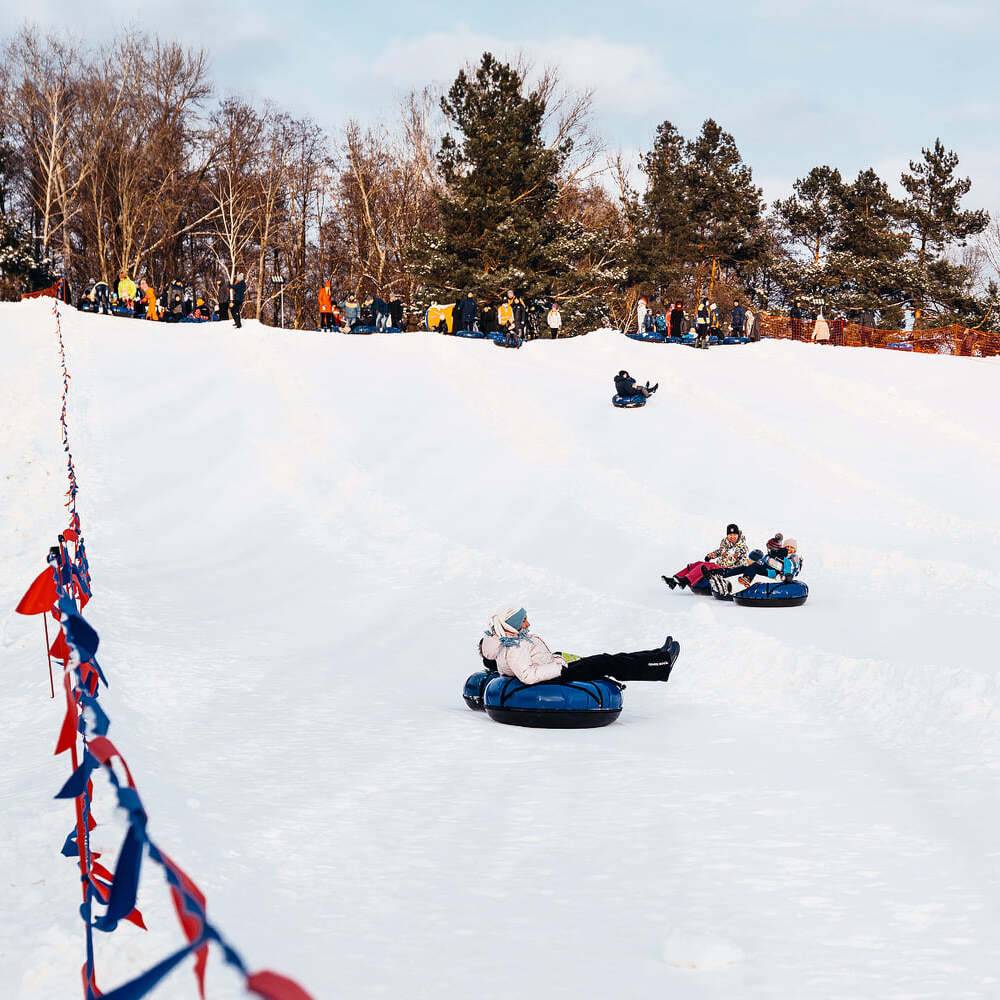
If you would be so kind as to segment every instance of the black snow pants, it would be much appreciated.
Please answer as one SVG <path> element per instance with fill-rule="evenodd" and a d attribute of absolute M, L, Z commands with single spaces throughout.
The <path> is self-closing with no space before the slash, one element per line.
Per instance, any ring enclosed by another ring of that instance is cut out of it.
<path fill-rule="evenodd" d="M 634 652 L 604 653 L 583 657 L 567 665 L 562 675 L 563 680 L 593 680 L 608 676 L 624 681 L 665 681 L 679 652 L 679 646 L 672 645 L 652 650 Z"/>

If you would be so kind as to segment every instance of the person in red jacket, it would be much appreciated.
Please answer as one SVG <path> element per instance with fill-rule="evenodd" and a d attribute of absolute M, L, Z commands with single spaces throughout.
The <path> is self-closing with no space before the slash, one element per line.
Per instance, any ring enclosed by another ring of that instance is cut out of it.
<path fill-rule="evenodd" d="M 333 318 L 333 300 L 331 283 L 328 279 L 319 290 L 318 295 L 318 303 L 320 318 L 320 331 L 331 331 L 334 329 Z"/>

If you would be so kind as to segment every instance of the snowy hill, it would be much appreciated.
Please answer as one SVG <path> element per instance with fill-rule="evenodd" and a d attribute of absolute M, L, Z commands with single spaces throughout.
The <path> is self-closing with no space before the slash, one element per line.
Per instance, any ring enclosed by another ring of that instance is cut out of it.
<path fill-rule="evenodd" d="M 1000 729 L 997 636 L 1000 625 L 1000 451 L 996 362 L 773 342 L 707 351 L 634 343 L 611 332 L 514 351 L 428 334 L 367 337 L 155 325 L 67 313 L 64 324 L 72 387 L 70 425 L 96 596 L 87 613 L 101 634 L 113 736 L 136 772 L 157 838 L 205 888 L 211 913 L 252 962 L 290 973 L 322 997 L 943 998 L 1000 996 Z M 5 997 L 75 997 L 83 948 L 74 865 L 58 855 L 71 815 L 53 796 L 67 767 L 51 754 L 62 712 L 49 698 L 39 621 L 11 613 L 64 521 L 57 359 L 49 303 L 0 306 L 0 483 L 0 647 L 4 671 L 0 831 L 7 853 L 0 945 Z M 683 653 L 669 685 L 629 684 L 622 720 L 605 731 L 512 730 L 466 710 L 459 695 L 487 616 L 503 603 L 525 603 L 535 628 L 556 647 L 583 654 L 680 640 Z M 703 555 L 734 519 L 757 546 L 777 529 L 798 537 L 812 597 L 801 609 L 754 611 L 665 590 L 659 576 Z M 163 883 L 147 872 L 140 898 L 150 932 L 128 926 L 98 943 L 99 984 L 106 990 L 179 943 Z M 614 411 L 611 376 L 621 367 L 662 387 L 645 410 Z M 240 993 L 214 956 L 207 991 L 216 1000 Z M 195 996 L 189 967 L 174 972 L 158 996 Z"/>

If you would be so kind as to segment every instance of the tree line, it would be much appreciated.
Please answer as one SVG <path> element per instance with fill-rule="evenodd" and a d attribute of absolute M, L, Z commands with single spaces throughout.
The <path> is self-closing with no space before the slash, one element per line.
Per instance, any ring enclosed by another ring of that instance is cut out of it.
<path fill-rule="evenodd" d="M 997 309 L 1000 231 L 985 212 L 963 207 L 972 182 L 960 174 L 958 156 L 936 139 L 900 176 L 899 195 L 870 167 L 851 179 L 825 164 L 795 182 L 791 195 L 768 206 L 732 135 L 711 118 L 690 138 L 664 120 L 637 166 L 606 152 L 592 123 L 591 94 L 570 92 L 555 73 L 483 55 L 439 95 L 430 89 L 407 96 L 392 123 L 347 122 L 336 136 L 269 103 L 215 97 L 204 52 L 152 37 L 128 36 L 90 49 L 27 28 L 6 42 L 0 63 L 0 290 L 7 298 L 62 273 L 77 287 L 125 272 L 158 288 L 177 278 L 208 298 L 217 283 L 245 272 L 251 287 L 249 314 L 272 322 L 281 275 L 287 319 L 295 326 L 316 326 L 316 290 L 328 277 L 342 294 L 399 298 L 417 310 L 469 294 L 497 302 L 510 287 L 531 303 L 559 302 L 567 332 L 625 323 L 640 295 L 674 301 L 709 293 L 724 309 L 737 297 L 774 310 L 798 302 L 835 312 L 876 311 L 884 325 L 899 325 L 906 310 L 921 324 L 988 324 Z"/>

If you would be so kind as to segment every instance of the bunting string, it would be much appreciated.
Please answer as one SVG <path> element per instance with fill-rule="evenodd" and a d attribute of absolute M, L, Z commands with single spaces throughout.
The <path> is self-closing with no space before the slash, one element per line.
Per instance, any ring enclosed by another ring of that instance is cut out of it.
<path fill-rule="evenodd" d="M 92 579 L 77 504 L 79 490 L 68 430 L 68 409 L 71 378 L 67 364 L 58 299 L 53 307 L 62 383 L 60 425 L 68 479 L 66 502 L 68 525 L 48 552 L 47 565 L 32 582 L 16 609 L 19 614 L 44 616 L 51 616 L 58 628 L 46 654 L 61 667 L 65 707 L 54 754 L 70 754 L 71 773 L 55 798 L 74 802 L 74 824 L 62 846 L 62 855 L 74 859 L 81 881 L 80 916 L 84 924 L 85 960 L 81 970 L 84 1000 L 138 1000 L 149 995 L 171 971 L 191 957 L 198 993 L 205 1000 L 205 977 L 210 946 L 215 945 L 225 962 L 242 977 L 249 994 L 268 1000 L 313 1000 L 295 981 L 268 970 L 252 973 L 240 955 L 209 917 L 206 897 L 192 879 L 148 834 L 146 809 L 126 760 L 108 736 L 111 721 L 99 702 L 100 691 L 109 684 L 97 658 L 99 635 L 82 614 L 92 595 Z M 112 934 L 124 921 L 145 930 L 146 924 L 136 902 L 143 859 L 162 870 L 185 944 L 155 965 L 106 993 L 98 989 L 95 962 L 95 934 Z M 126 830 L 113 870 L 102 865 L 100 852 L 92 850 L 90 834 L 97 824 L 93 811 L 95 773 L 105 778 L 114 793 L 115 803 L 127 816 Z"/>

